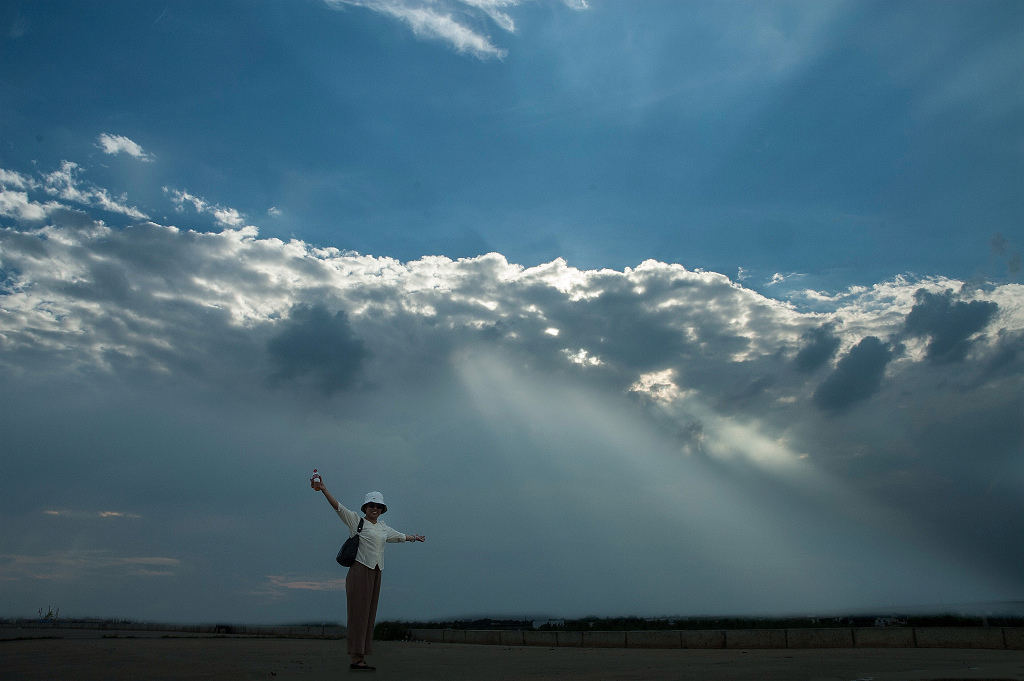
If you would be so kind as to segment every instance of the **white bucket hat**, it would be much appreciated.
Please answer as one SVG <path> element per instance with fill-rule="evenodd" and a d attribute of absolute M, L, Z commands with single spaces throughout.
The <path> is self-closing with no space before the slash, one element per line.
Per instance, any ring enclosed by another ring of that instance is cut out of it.
<path fill-rule="evenodd" d="M 387 511 L 387 507 L 380 492 L 374 491 L 366 494 L 364 503 L 361 507 L 361 512 L 365 512 L 366 505 L 370 503 L 377 503 L 385 508 L 381 511 L 381 515 Z"/>

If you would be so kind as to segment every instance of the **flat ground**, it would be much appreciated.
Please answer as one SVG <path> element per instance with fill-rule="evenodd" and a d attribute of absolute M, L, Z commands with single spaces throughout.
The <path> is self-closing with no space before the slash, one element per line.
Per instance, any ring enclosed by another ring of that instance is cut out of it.
<path fill-rule="evenodd" d="M 656 650 L 508 647 L 410 642 L 377 642 L 369 662 L 378 666 L 378 672 L 349 672 L 344 640 L 287 639 L 166 634 L 161 632 L 105 632 L 101 631 L 0 629 L 0 679 L 7 681 L 167 680 L 186 679 L 304 681 L 366 677 L 383 680 L 467 681 L 532 680 L 688 680 L 713 681 L 752 680 L 763 681 L 979 679 L 1011 679 L 1024 681 L 1024 651 L 933 649 L 708 650 Z"/>

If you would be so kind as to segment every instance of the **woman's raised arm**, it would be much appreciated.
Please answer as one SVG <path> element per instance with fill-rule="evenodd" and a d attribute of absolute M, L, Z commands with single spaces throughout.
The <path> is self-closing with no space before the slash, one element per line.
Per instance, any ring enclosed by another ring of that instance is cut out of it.
<path fill-rule="evenodd" d="M 311 481 L 311 486 L 314 490 L 322 492 L 332 507 L 337 511 L 340 507 L 339 503 L 328 490 L 322 481 Z"/>

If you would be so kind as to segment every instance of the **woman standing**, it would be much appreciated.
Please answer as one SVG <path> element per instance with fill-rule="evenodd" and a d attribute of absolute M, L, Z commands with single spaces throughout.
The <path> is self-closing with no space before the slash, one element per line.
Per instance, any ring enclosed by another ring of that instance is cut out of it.
<path fill-rule="evenodd" d="M 348 651 L 351 657 L 350 670 L 372 670 L 376 668 L 365 663 L 365 655 L 370 653 L 380 588 L 384 545 L 388 542 L 425 541 L 425 536 L 401 534 L 378 519 L 387 509 L 380 492 L 369 492 L 360 511 L 365 515 L 356 558 L 346 577 Z M 350 528 L 350 536 L 356 535 L 360 520 L 358 515 L 341 505 L 326 488 L 321 479 L 314 478 L 310 483 L 314 490 L 321 491 L 342 520 Z"/>

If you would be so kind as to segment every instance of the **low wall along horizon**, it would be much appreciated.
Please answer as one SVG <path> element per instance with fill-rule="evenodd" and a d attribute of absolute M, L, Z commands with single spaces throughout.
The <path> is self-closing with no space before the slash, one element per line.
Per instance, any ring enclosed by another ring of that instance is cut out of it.
<path fill-rule="evenodd" d="M 155 631 L 196 634 L 211 634 L 284 637 L 341 639 L 346 637 L 347 628 L 343 626 L 319 625 L 260 625 L 208 624 L 196 625 L 131 622 L 127 623 L 111 622 L 80 622 L 55 620 L 57 621 L 21 621 L 6 623 L 0 626 L 13 629 L 93 630 L 127 632 L 136 631 Z"/>
<path fill-rule="evenodd" d="M 947 648 L 1024 650 L 1024 628 L 982 627 L 847 627 L 837 628 L 703 630 L 581 631 L 418 629 L 409 629 L 410 639 L 430 643 L 447 643 L 518 646 L 620 648 L 705 649 L 890 648 Z"/>
<path fill-rule="evenodd" d="M 428 629 L 408 629 L 409 639 L 420 642 L 511 646 L 615 648 L 711 649 L 905 648 L 935 648 L 1024 650 L 1024 627 L 838 627 L 831 628 L 599 631 Z M 115 632 L 156 631 L 212 635 L 342 639 L 346 637 L 346 627 L 321 625 L 280 626 L 215 624 L 191 625 L 146 623 L 21 621 L 4 625 L 12 629 L 62 630 L 85 629 Z"/>

